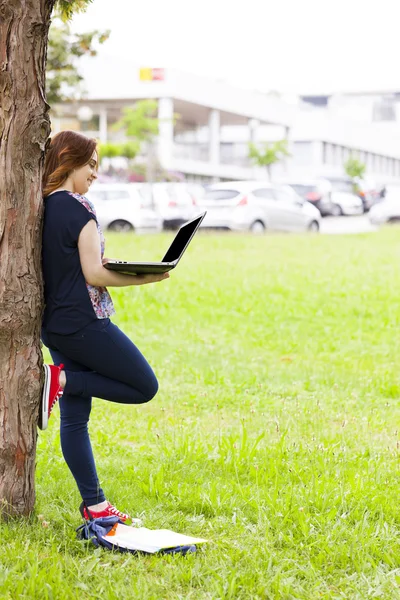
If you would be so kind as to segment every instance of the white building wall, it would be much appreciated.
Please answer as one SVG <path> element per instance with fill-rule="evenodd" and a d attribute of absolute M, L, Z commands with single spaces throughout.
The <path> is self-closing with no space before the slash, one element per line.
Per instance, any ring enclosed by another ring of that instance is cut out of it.
<path fill-rule="evenodd" d="M 159 158 L 165 168 L 204 177 L 238 178 L 265 177 L 265 169 L 254 168 L 248 159 L 248 142 L 252 139 L 261 142 L 286 138 L 289 131 L 289 143 L 293 156 L 273 167 L 274 177 L 302 173 L 308 176 L 324 174 L 343 174 L 343 163 L 351 153 L 367 164 L 368 173 L 385 177 L 400 177 L 400 127 L 389 123 L 367 123 L 374 97 L 345 102 L 338 97 L 332 99 L 330 109 L 311 109 L 305 110 L 259 93 L 240 89 L 221 81 L 217 81 L 169 69 L 165 70 L 165 81 L 140 82 L 138 69 L 125 60 L 107 64 L 107 59 L 100 56 L 90 62 L 90 69 L 85 72 L 85 85 L 88 90 L 87 99 L 79 104 L 94 102 L 91 108 L 101 106 L 99 132 L 90 132 L 104 141 L 107 133 L 107 101 L 126 99 L 127 105 L 141 98 L 159 98 L 159 116 L 169 118 L 173 111 L 174 101 L 185 103 L 187 115 L 193 110 L 193 130 L 181 133 L 178 141 L 173 138 L 172 122 L 161 124 L 158 145 Z M 221 115 L 238 117 L 246 121 L 248 125 L 220 126 L 223 119 Z"/>
<path fill-rule="evenodd" d="M 163 98 L 159 100 L 158 105 L 159 133 L 157 146 L 159 162 L 169 168 L 172 160 L 173 144 L 173 100 L 170 98 Z"/>
<path fill-rule="evenodd" d="M 226 112 L 241 115 L 248 118 L 256 118 L 262 121 L 282 123 L 290 127 L 295 109 L 278 98 L 273 98 L 259 92 L 242 89 L 226 82 L 204 77 L 173 69 L 164 69 L 165 74 L 164 81 L 141 81 L 139 77 L 139 68 L 128 59 L 121 57 L 116 61 L 111 57 L 104 55 L 100 47 L 98 56 L 88 59 L 83 56 L 81 66 L 84 76 L 87 93 L 86 97 L 88 101 L 99 99 L 117 99 L 174 98 Z"/>
<path fill-rule="evenodd" d="M 274 177 L 280 177 L 287 175 L 298 177 L 305 176 L 312 177 L 326 175 L 344 176 L 344 163 L 352 155 L 366 164 L 368 176 L 378 179 L 391 179 L 400 177 L 400 131 L 395 127 L 388 127 L 388 124 L 367 124 L 335 117 L 323 110 L 317 109 L 310 111 L 298 111 L 289 139 L 292 157 L 286 161 L 286 170 L 282 164 L 274 165 L 272 169 Z M 247 127 L 222 127 L 221 136 L 222 143 L 242 145 L 246 143 L 248 136 Z M 258 130 L 258 143 L 273 141 L 285 138 L 283 127 L 261 125 Z"/>

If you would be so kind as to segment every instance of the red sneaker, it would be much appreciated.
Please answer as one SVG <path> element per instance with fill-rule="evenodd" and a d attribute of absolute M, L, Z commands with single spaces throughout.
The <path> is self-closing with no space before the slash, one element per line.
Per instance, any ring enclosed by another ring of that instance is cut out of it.
<path fill-rule="evenodd" d="M 60 366 L 44 364 L 45 376 L 45 380 L 43 389 L 41 406 L 39 416 L 39 422 L 38 424 L 39 428 L 43 430 L 47 428 L 50 415 L 53 408 L 56 403 L 61 396 L 63 392 L 59 382 L 60 371 L 65 367 L 62 363 Z"/>
<path fill-rule="evenodd" d="M 84 502 L 82 502 L 79 509 L 82 516 L 86 521 L 92 520 L 96 518 L 107 517 L 112 516 L 116 516 L 127 525 L 141 526 L 142 522 L 140 519 L 134 518 L 120 511 L 115 507 L 108 502 L 106 508 L 100 511 L 89 510 Z"/>

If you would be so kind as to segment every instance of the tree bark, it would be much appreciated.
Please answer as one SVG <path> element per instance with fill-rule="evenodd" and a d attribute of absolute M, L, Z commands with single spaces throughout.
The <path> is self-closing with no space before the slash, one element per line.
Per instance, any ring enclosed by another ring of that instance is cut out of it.
<path fill-rule="evenodd" d="M 45 100 L 45 74 L 48 33 L 55 0 L 0 0 L 0 424 L 0 519 L 15 515 L 28 515 L 34 507 L 35 497 L 34 483 L 37 423 L 42 381 L 42 361 L 39 337 L 43 302 L 41 267 L 42 173 L 46 145 L 50 132 L 49 106 Z"/>

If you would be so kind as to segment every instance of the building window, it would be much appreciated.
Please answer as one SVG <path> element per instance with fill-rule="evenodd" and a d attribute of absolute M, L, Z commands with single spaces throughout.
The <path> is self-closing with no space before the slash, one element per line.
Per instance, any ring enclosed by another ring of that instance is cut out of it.
<path fill-rule="evenodd" d="M 227 143 L 223 142 L 220 147 L 220 151 L 221 153 L 220 157 L 222 162 L 226 162 L 228 163 L 232 161 L 234 156 L 234 144 L 232 143 Z"/>
<path fill-rule="evenodd" d="M 322 142 L 322 160 L 323 164 L 327 164 L 327 148 L 328 144 L 326 142 Z"/>
<path fill-rule="evenodd" d="M 338 148 L 335 144 L 331 144 L 331 164 L 334 165 L 336 164 L 337 160 L 337 152 Z"/>
<path fill-rule="evenodd" d="M 332 144 L 330 143 L 325 143 L 324 146 L 324 163 L 327 164 L 332 164 L 333 160 Z"/>
<path fill-rule="evenodd" d="M 373 121 L 396 121 L 396 112 L 395 99 L 392 97 L 383 97 L 374 103 L 373 108 Z"/>
<path fill-rule="evenodd" d="M 313 164 L 314 160 L 313 155 L 313 149 L 312 142 L 293 142 L 293 160 L 295 165 L 299 166 L 303 166 Z"/>
<path fill-rule="evenodd" d="M 100 128 L 100 116 L 96 114 L 92 116 L 92 118 L 88 121 L 81 121 L 81 131 L 84 132 L 98 132 Z"/>

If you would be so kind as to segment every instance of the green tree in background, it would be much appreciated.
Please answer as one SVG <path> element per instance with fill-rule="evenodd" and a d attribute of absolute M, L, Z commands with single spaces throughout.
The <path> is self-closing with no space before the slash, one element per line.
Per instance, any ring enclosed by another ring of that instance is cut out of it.
<path fill-rule="evenodd" d="M 269 179 L 271 180 L 271 166 L 290 156 L 288 149 L 288 140 L 284 139 L 270 143 L 266 143 L 259 149 L 255 143 L 249 143 L 249 158 L 252 159 L 255 164 L 266 167 Z"/>
<path fill-rule="evenodd" d="M 49 32 L 49 38 L 47 58 L 46 81 L 46 92 L 47 100 L 50 105 L 72 99 L 77 99 L 81 97 L 84 91 L 82 85 L 83 78 L 79 73 L 76 62 L 83 56 L 97 56 L 96 45 L 102 44 L 109 38 L 110 30 L 100 32 L 96 30 L 79 34 L 72 34 L 68 22 L 63 21 L 61 10 L 58 10 L 56 17 L 52 22 Z"/>
<path fill-rule="evenodd" d="M 356 158 L 350 156 L 344 164 L 344 168 L 347 175 L 354 180 L 358 178 L 361 179 L 364 177 L 366 170 L 366 165 L 360 161 Z"/>
<path fill-rule="evenodd" d="M 134 159 L 140 150 L 140 143 L 135 141 L 129 141 L 131 142 L 119 143 L 113 143 L 109 142 L 105 143 L 101 143 L 97 146 L 99 146 L 100 161 L 104 158 L 123 157 L 129 159 Z"/>
<path fill-rule="evenodd" d="M 120 120 L 113 124 L 111 129 L 115 131 L 123 131 L 128 141 L 121 143 L 103 143 L 99 145 L 100 161 L 104 158 L 123 157 L 127 158 L 130 162 L 139 154 L 143 143 L 146 143 L 147 148 L 148 162 L 152 161 L 152 147 L 154 139 L 159 134 L 158 102 L 155 100 L 141 100 L 131 107 L 124 107 L 122 111 L 123 115 Z"/>
<path fill-rule="evenodd" d="M 145 145 L 147 162 L 146 167 L 146 180 L 152 182 L 158 179 L 163 180 L 166 175 L 158 162 L 155 151 L 155 140 L 158 134 L 161 121 L 158 117 L 158 100 L 147 99 L 136 102 L 133 107 L 126 107 L 122 110 L 124 116 L 111 127 L 115 131 L 123 130 L 129 142 L 117 146 L 119 152 L 118 156 L 124 156 L 130 159 L 134 158 L 140 151 L 143 144 Z M 107 151 L 115 152 L 115 145 L 106 144 L 104 156 L 108 156 Z M 180 115 L 174 112 L 173 119 L 173 123 L 175 124 Z M 100 149 L 102 152 L 103 145 Z"/>
<path fill-rule="evenodd" d="M 158 104 L 157 100 L 140 100 L 132 107 L 123 107 L 123 115 L 120 120 L 115 123 L 111 128 L 116 131 L 124 130 L 127 138 L 138 142 L 149 141 L 159 134 Z"/>
<path fill-rule="evenodd" d="M 134 159 L 140 151 L 143 142 L 150 142 L 157 136 L 159 131 L 158 104 L 156 100 L 140 100 L 132 107 L 127 107 L 123 108 L 123 115 L 120 120 L 113 124 L 111 129 L 115 131 L 119 131 L 123 130 L 127 141 L 123 143 L 102 143 L 99 147 L 101 159 L 106 157 L 110 158 L 115 157 L 125 157 L 129 159 Z"/>

